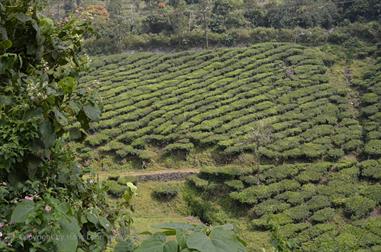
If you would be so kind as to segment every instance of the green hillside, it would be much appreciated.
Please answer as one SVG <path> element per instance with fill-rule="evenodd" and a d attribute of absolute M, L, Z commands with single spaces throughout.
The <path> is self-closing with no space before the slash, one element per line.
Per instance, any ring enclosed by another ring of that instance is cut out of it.
<path fill-rule="evenodd" d="M 380 216 L 381 194 L 381 158 L 380 110 L 381 93 L 380 84 L 381 62 L 370 59 L 345 64 L 317 48 L 310 48 L 288 43 L 265 43 L 246 48 L 222 49 L 206 51 L 189 51 L 167 54 L 149 53 L 121 54 L 94 58 L 90 74 L 82 78 L 82 85 L 97 90 L 103 99 L 104 111 L 100 121 L 91 125 L 92 133 L 87 139 L 84 146 L 77 146 L 84 159 L 102 160 L 107 158 L 121 164 L 132 161 L 143 167 L 160 164 L 168 157 L 183 160 L 182 166 L 195 166 L 189 159 L 196 153 L 209 153 L 207 162 L 198 164 L 202 167 L 200 174 L 187 179 L 190 191 L 186 199 L 191 213 L 207 223 L 239 222 L 250 228 L 244 232 L 244 237 L 255 237 L 278 226 L 280 236 L 289 241 L 293 249 L 305 251 L 378 251 L 381 247 L 381 220 Z M 258 238 L 248 247 L 255 251 L 259 249 Z M 266 244 L 267 240 L 260 240 L 259 244 Z"/>
<path fill-rule="evenodd" d="M 266 43 L 247 48 L 225 49 L 196 52 L 191 51 L 171 54 L 139 53 L 131 55 L 126 54 L 114 55 L 96 59 L 91 73 L 82 79 L 83 84 L 98 89 L 104 101 L 104 110 L 101 121 L 93 126 L 94 134 L 87 138 L 87 144 L 102 155 L 112 154 L 120 159 L 136 158 L 147 161 L 163 155 L 177 153 L 186 154 L 197 148 L 209 148 L 225 159 L 244 152 L 256 153 L 256 156 L 275 161 L 306 158 L 310 160 L 319 158 L 328 159 L 337 159 L 348 153 L 358 150 L 361 145 L 361 127 L 351 112 L 352 106 L 346 98 L 348 91 L 345 87 L 331 85 L 328 81 L 326 64 L 330 63 L 321 52 L 294 44 Z"/>
<path fill-rule="evenodd" d="M 0 251 L 109 252 L 381 252 L 381 0 L 113 0 L 0 0 Z"/>

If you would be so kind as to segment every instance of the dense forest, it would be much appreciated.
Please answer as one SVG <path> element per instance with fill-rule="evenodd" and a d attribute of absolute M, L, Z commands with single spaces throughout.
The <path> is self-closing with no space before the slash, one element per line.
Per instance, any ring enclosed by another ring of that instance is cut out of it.
<path fill-rule="evenodd" d="M 72 0 L 0 0 L 0 251 L 46 251 L 69 252 L 102 251 L 129 252 L 246 252 L 267 251 L 285 252 L 298 251 L 381 251 L 381 2 L 377 0 Z"/>
<path fill-rule="evenodd" d="M 68 13 L 75 12 L 81 16 L 91 16 L 95 31 L 97 35 L 86 42 L 87 52 L 94 54 L 115 53 L 123 50 L 144 49 L 164 49 L 171 50 L 175 49 L 198 48 L 213 46 L 225 46 L 248 45 L 252 43 L 271 41 L 294 42 L 319 45 L 329 42 L 339 44 L 346 42 L 349 45 L 365 40 L 374 42 L 374 32 L 379 31 L 380 11 L 380 2 L 376 0 L 345 0 L 341 1 L 321 0 L 276 1 L 242 0 L 188 0 L 159 1 L 149 0 L 145 1 L 129 0 L 89 1 L 85 0 L 77 1 L 59 1 L 49 0 L 48 14 L 62 20 Z"/>

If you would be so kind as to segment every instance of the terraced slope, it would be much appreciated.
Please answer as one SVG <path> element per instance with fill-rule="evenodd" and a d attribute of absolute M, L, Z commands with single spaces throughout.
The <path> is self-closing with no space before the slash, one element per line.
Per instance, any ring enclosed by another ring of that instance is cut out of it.
<path fill-rule="evenodd" d="M 195 196 L 200 194 L 203 202 L 216 202 L 224 205 L 231 201 L 233 206 L 240 205 L 243 209 L 254 230 L 269 230 L 275 224 L 280 226 L 279 231 L 281 236 L 291 243 L 295 251 L 381 251 L 381 150 L 380 139 L 381 122 L 380 118 L 381 90 L 381 62 L 378 58 L 376 66 L 364 75 L 362 80 L 354 80 L 354 85 L 360 92 L 360 115 L 358 119 L 363 129 L 363 145 L 356 151 L 357 156 L 346 157 L 334 162 L 299 162 L 267 165 L 211 167 L 203 168 L 199 176 L 190 177 L 189 182 L 196 191 Z M 202 216 L 210 216 L 212 222 L 218 215 L 213 208 L 208 214 L 204 212 Z"/>
<path fill-rule="evenodd" d="M 87 144 L 101 154 L 110 154 L 122 158 L 136 158 L 149 161 L 153 156 L 151 146 L 160 146 L 160 155 L 179 153 L 185 154 L 200 146 L 208 146 L 224 156 L 238 154 L 245 152 L 255 153 L 257 157 L 279 161 L 304 158 L 311 159 L 323 158 L 336 159 L 347 153 L 358 150 L 361 145 L 361 127 L 350 111 L 350 104 L 346 98 L 346 91 L 329 84 L 325 75 L 326 69 L 320 51 L 305 48 L 296 44 L 266 43 L 247 48 L 221 49 L 212 51 L 188 52 L 169 54 L 145 53 L 114 55 L 98 59 L 94 62 L 91 74 L 81 79 L 84 85 L 95 85 L 104 100 L 104 112 L 100 122 L 92 126 L 94 133 L 87 139 Z"/>
<path fill-rule="evenodd" d="M 110 155 L 123 160 L 135 159 L 149 161 L 160 156 L 178 154 L 183 157 L 198 149 L 212 151 L 215 157 L 229 162 L 242 153 L 254 154 L 257 163 L 251 165 L 204 167 L 199 175 L 189 179 L 189 183 L 196 192 L 194 201 L 197 208 L 195 213 L 204 221 L 212 222 L 225 215 L 206 205 L 214 202 L 227 209 L 230 202 L 250 222 L 253 230 L 269 230 L 272 222 L 279 225 L 281 235 L 293 243 L 295 248 L 302 251 L 381 251 L 381 151 L 380 88 L 381 60 L 360 80 L 353 80 L 352 87 L 329 81 L 327 70 L 330 63 L 319 50 L 286 43 L 264 43 L 247 48 L 221 49 L 212 51 L 186 52 L 167 54 L 150 53 L 124 54 L 102 57 L 95 60 L 91 74 L 82 78 L 82 85 L 98 89 L 104 100 L 105 111 L 100 122 L 92 125 L 93 134 L 87 139 L 87 149 L 99 157 Z M 360 114 L 350 98 L 351 88 L 356 88 L 360 96 Z"/>
<path fill-rule="evenodd" d="M 376 62 L 373 69 L 369 70 L 363 77 L 363 79 L 354 83 L 358 87 L 361 94 L 360 98 L 361 104 L 361 121 L 364 129 L 365 137 L 365 145 L 364 150 L 365 154 L 371 157 L 381 157 L 381 57 L 379 57 Z"/>
<path fill-rule="evenodd" d="M 381 218 L 380 214 L 381 196 L 381 179 L 369 181 L 362 176 L 369 169 L 367 161 L 360 163 L 348 160 L 335 163 L 329 162 L 304 163 L 277 165 L 266 165 L 251 167 L 228 166 L 224 167 L 208 167 L 201 170 L 201 174 L 197 177 L 192 177 L 188 180 L 197 191 L 196 195 L 202 195 L 203 202 L 219 202 L 225 206 L 227 201 L 232 201 L 235 206 L 240 205 L 246 212 L 253 229 L 260 231 L 265 231 L 271 229 L 271 223 L 279 224 L 281 236 L 290 242 L 297 251 L 379 251 L 381 247 Z M 216 210 L 209 208 L 210 212 L 204 212 L 202 216 L 210 216 L 202 221 L 213 222 L 219 215 Z M 376 165 L 372 165 L 373 169 L 381 170 L 381 164 Z"/>

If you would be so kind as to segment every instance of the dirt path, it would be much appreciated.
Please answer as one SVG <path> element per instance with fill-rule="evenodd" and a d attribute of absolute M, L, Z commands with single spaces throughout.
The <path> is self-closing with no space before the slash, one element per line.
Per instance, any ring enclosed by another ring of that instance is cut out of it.
<path fill-rule="evenodd" d="M 122 177 L 126 176 L 131 177 L 136 177 L 140 181 L 147 181 L 158 180 L 163 181 L 174 180 L 178 180 L 183 179 L 188 176 L 199 173 L 200 169 L 194 168 L 187 168 L 183 169 L 169 169 L 165 170 L 143 171 L 101 171 L 97 172 L 97 175 L 101 180 L 106 179 L 110 176 L 117 176 Z"/>

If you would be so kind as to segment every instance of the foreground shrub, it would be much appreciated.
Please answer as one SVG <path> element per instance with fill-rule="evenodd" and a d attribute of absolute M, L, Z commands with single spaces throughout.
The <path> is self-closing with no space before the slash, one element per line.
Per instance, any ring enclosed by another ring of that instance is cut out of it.
<path fill-rule="evenodd" d="M 209 252 L 215 251 L 216 252 L 246 252 L 245 244 L 236 234 L 232 225 L 228 224 L 220 226 L 210 227 L 203 225 L 196 225 L 177 223 L 169 223 L 155 226 L 163 231 L 156 233 L 146 240 L 144 240 L 138 248 L 134 252 L 161 251 L 168 251 L 175 252 L 186 251 Z M 167 239 L 167 236 L 172 237 L 171 239 Z"/>
<path fill-rule="evenodd" d="M 64 142 L 69 139 L 83 139 L 83 131 L 88 129 L 90 121 L 96 121 L 99 117 L 100 111 L 95 95 L 77 86 L 78 73 L 86 66 L 86 57 L 79 57 L 82 37 L 88 26 L 74 21 L 63 22 L 58 28 L 53 21 L 37 13 L 36 1 L 24 0 L 17 1 L 5 0 L 0 3 L 0 28 L 2 36 L 0 43 L 0 199 L 0 220 L 1 224 L 0 251 L 99 251 L 105 249 L 111 232 L 114 215 L 106 203 L 104 189 L 92 179 L 85 181 L 82 177 L 83 173 L 73 155 Z"/>

